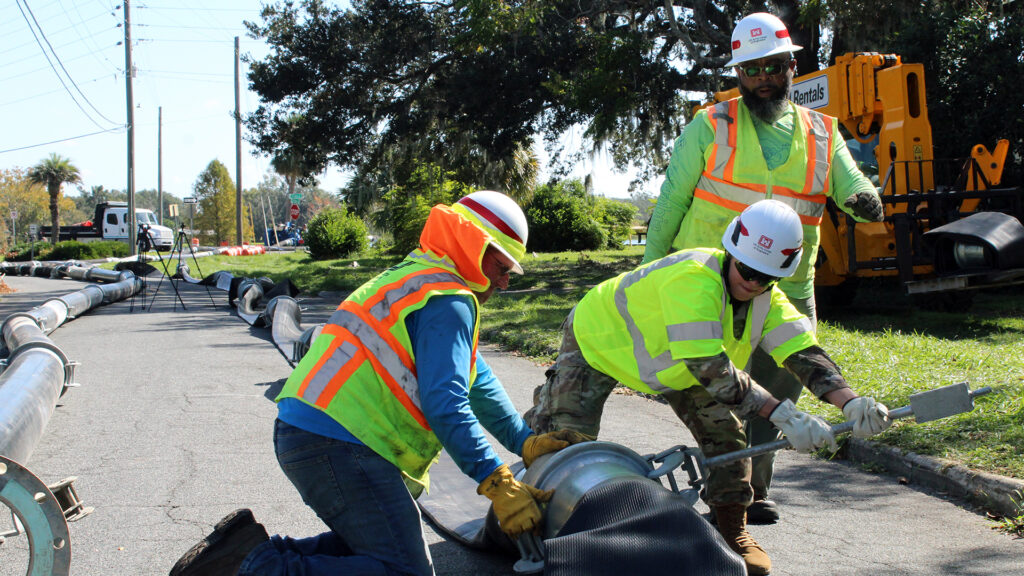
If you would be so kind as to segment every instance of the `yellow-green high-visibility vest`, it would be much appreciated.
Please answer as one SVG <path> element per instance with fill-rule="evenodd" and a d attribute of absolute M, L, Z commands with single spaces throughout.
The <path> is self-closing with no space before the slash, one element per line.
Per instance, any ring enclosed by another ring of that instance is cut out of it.
<path fill-rule="evenodd" d="M 813 267 L 820 242 L 819 226 L 826 206 L 835 121 L 832 117 L 791 103 L 797 112 L 792 142 L 787 162 L 772 170 L 768 169 L 749 110 L 737 98 L 717 104 L 708 110 L 708 118 L 715 135 L 713 142 L 704 153 L 705 167 L 695 188 L 692 203 L 672 244 L 674 250 L 701 247 L 721 247 L 721 235 L 732 219 L 750 205 L 762 199 L 771 198 L 786 203 L 797 212 L 803 225 L 804 240 L 801 261 L 794 275 L 780 281 L 786 293 L 794 293 L 787 288 L 792 285 L 797 293 L 812 292 Z"/>
<path fill-rule="evenodd" d="M 759 345 L 780 364 L 791 354 L 817 344 L 811 321 L 794 307 L 776 286 L 751 300 L 741 338 L 736 338 L 733 326 L 733 305 L 726 293 L 722 272 L 727 256 L 723 250 L 701 248 L 677 252 L 601 283 L 586 294 L 576 307 L 573 326 L 581 351 L 590 366 L 640 392 L 655 393 L 683 389 L 700 384 L 682 361 L 687 358 L 711 357 L 725 352 L 737 368 L 747 369 L 753 348 Z"/>
<path fill-rule="evenodd" d="M 296 398 L 325 412 L 371 449 L 394 464 L 415 484 L 409 486 L 415 495 L 429 484 L 428 470 L 442 449 L 442 445 L 430 427 L 421 409 L 415 359 L 405 321 L 409 314 L 423 307 L 434 296 L 455 294 L 472 296 L 474 304 L 473 348 L 469 381 L 471 386 L 476 378 L 475 360 L 479 330 L 478 301 L 459 275 L 436 265 L 438 260 L 419 249 L 399 264 L 387 270 L 354 292 L 338 307 L 289 378 L 277 400 Z"/>

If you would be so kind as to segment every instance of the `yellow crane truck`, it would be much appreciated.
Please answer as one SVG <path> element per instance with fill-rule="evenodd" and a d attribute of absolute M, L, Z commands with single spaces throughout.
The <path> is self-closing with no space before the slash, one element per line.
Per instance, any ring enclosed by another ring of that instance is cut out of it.
<path fill-rule="evenodd" d="M 962 311 L 970 305 L 974 289 L 1024 283 L 1024 189 L 999 187 L 1009 142 L 1000 139 L 991 152 L 982 144 L 974 145 L 965 159 L 943 160 L 933 158 L 932 137 L 925 96 L 924 68 L 921 64 L 903 63 L 897 54 L 846 53 L 830 67 L 794 78 L 791 93 L 793 102 L 838 118 L 854 158 L 879 188 L 887 217 L 881 223 L 856 223 L 830 203 L 821 227 L 821 244 L 816 271 L 816 289 L 824 301 L 851 299 L 860 278 L 894 276 L 923 307 Z M 739 96 L 738 89 L 715 93 L 715 103 Z"/>

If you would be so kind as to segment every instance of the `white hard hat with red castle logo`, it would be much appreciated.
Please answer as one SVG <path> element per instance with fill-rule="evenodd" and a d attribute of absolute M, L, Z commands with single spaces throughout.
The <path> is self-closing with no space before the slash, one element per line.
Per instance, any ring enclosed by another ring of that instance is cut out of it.
<path fill-rule="evenodd" d="M 783 22 L 777 17 L 771 14 L 762 12 L 750 14 L 739 21 L 732 34 L 732 58 L 725 66 L 733 66 L 746 62 L 784 53 L 792 53 L 803 48 L 793 44 L 790 38 L 788 30 Z"/>
<path fill-rule="evenodd" d="M 734 218 L 723 234 L 722 243 L 726 251 L 743 264 L 769 276 L 780 278 L 793 276 L 799 263 L 803 239 L 803 230 L 801 222 L 795 210 L 783 202 L 772 199 L 765 199 L 748 206 L 741 214 Z"/>

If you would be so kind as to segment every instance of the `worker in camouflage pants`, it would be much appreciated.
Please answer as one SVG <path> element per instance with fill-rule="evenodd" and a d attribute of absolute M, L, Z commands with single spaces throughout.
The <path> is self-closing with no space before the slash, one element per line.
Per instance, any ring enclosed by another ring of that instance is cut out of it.
<path fill-rule="evenodd" d="M 523 418 L 538 433 L 566 428 L 597 439 L 604 402 L 617 383 L 646 394 L 662 394 L 693 434 L 706 458 L 748 447 L 742 422 L 757 415 L 781 429 L 796 449 L 807 452 L 836 443 L 826 422 L 796 409 L 791 399 L 778 400 L 746 372 L 755 348 L 765 352 L 820 399 L 839 407 L 854 425 L 854 434 L 863 437 L 878 433 L 892 424 L 885 406 L 852 391 L 836 365 L 818 345 L 811 321 L 793 306 L 776 284 L 779 279 L 793 274 L 803 243 L 802 227 L 797 213 L 784 203 L 769 199 L 754 203 L 731 221 L 722 238 L 724 249 L 698 248 L 676 252 L 597 285 L 580 300 L 563 325 L 563 340 L 555 365 L 548 371 L 546 382 L 534 392 L 534 406 Z M 753 499 L 750 459 L 710 470 L 705 499 L 717 518 L 718 529 L 732 549 L 743 558 L 751 575 L 769 574 L 771 564 L 767 554 L 746 531 L 746 510 Z"/>
<path fill-rule="evenodd" d="M 604 405 L 610 393 L 618 383 L 615 379 L 591 367 L 586 361 L 573 332 L 574 308 L 562 325 L 563 337 L 556 363 L 545 372 L 546 383 L 536 388 L 534 394 L 534 407 L 525 414 L 524 418 L 534 430 L 552 431 L 560 429 L 570 429 L 588 436 L 592 440 L 597 438 Z M 700 385 L 678 391 L 668 391 L 661 394 L 698 441 L 703 455 L 710 457 L 746 448 L 746 438 L 743 424 L 726 405 L 719 403 Z M 708 486 L 714 486 L 715 503 L 746 505 L 752 500 L 750 459 L 744 460 L 709 471 Z"/>

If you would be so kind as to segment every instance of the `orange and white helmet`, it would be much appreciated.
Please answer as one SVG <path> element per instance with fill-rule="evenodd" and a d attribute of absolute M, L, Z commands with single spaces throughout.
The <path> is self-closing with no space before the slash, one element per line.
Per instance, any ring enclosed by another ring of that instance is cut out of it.
<path fill-rule="evenodd" d="M 730 67 L 746 62 L 784 53 L 792 53 L 803 48 L 793 44 L 785 24 L 777 17 L 768 13 L 759 12 L 748 15 L 738 22 L 732 34 L 732 59 L 725 65 Z"/>
<path fill-rule="evenodd" d="M 490 244 L 515 263 L 512 272 L 522 274 L 523 270 L 519 262 L 525 256 L 528 233 L 528 227 L 525 215 L 517 203 L 504 194 L 495 191 L 485 190 L 469 194 L 452 205 L 452 209 L 468 219 L 488 234 L 491 238 Z"/>
<path fill-rule="evenodd" d="M 743 264 L 769 276 L 781 278 L 793 276 L 799 263 L 803 240 L 803 229 L 798 215 L 791 207 L 777 200 L 765 199 L 748 206 L 741 214 L 734 218 L 723 234 L 722 243 L 726 251 Z"/>

